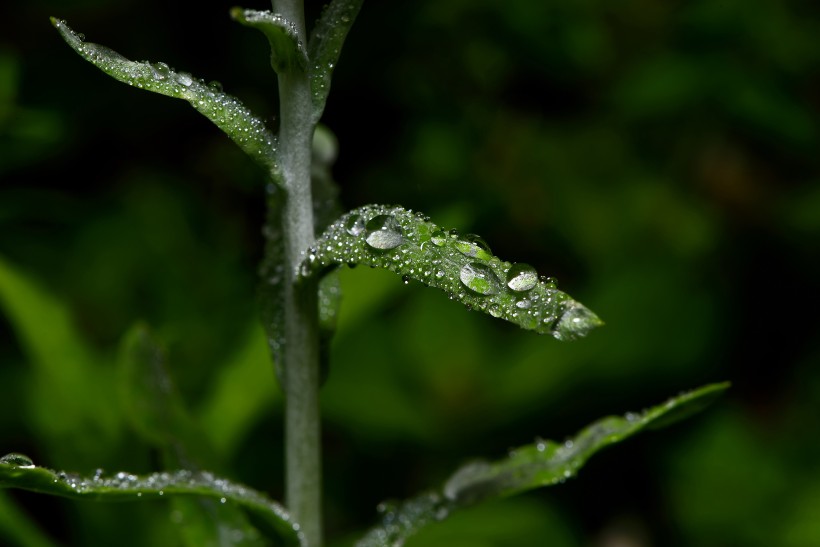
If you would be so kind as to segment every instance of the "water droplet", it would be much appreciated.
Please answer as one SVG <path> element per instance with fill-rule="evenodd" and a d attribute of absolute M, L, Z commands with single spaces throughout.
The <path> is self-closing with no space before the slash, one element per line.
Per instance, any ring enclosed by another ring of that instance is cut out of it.
<path fill-rule="evenodd" d="M 540 279 L 541 282 L 548 286 L 547 288 L 551 288 L 553 289 L 557 288 L 557 280 L 555 277 L 541 276 Z"/>
<path fill-rule="evenodd" d="M 17 453 L 10 453 L 0 458 L 0 463 L 15 466 L 15 467 L 27 469 L 34 468 L 35 466 L 32 459 L 27 456 L 23 454 Z"/>
<path fill-rule="evenodd" d="M 158 79 L 163 80 L 167 79 L 171 74 L 171 69 L 166 63 L 162 62 L 158 62 L 151 65 L 155 71 Z"/>
<path fill-rule="evenodd" d="M 489 314 L 494 317 L 497 318 L 501 317 L 502 313 L 502 311 L 498 304 L 494 304 L 489 307 Z"/>
<path fill-rule="evenodd" d="M 410 281 L 411 277 L 407 275 L 403 275 L 405 276 L 402 276 L 402 280 L 405 285 L 408 285 Z"/>
<path fill-rule="evenodd" d="M 489 266 L 477 262 L 473 262 L 467 264 L 460 269 L 460 280 L 466 287 L 475 292 L 482 295 L 488 295 L 497 294 L 501 289 L 500 282 Z"/>
<path fill-rule="evenodd" d="M 365 225 L 364 221 L 361 216 L 357 214 L 350 215 L 345 221 L 344 226 L 345 230 L 351 235 L 356 236 L 360 235 L 365 229 Z"/>
<path fill-rule="evenodd" d="M 479 236 L 475 234 L 468 234 L 457 238 L 455 245 L 460 252 L 466 256 L 473 258 L 477 258 L 481 260 L 489 260 L 493 255 L 487 243 Z"/>
<path fill-rule="evenodd" d="M 225 497 L 221 497 L 220 499 L 220 503 L 223 504 L 225 504 L 227 500 Z"/>
<path fill-rule="evenodd" d="M 395 217 L 388 215 L 377 215 L 367 222 L 366 227 L 366 243 L 372 248 L 379 251 L 394 249 L 403 243 L 402 229 Z"/>
<path fill-rule="evenodd" d="M 436 230 L 431 236 L 431 240 L 435 246 L 443 246 L 447 239 L 447 234 L 441 230 Z"/>
<path fill-rule="evenodd" d="M 223 87 L 220 81 L 215 80 L 208 83 L 208 87 L 214 92 L 223 92 Z"/>
<path fill-rule="evenodd" d="M 517 301 L 516 300 L 515 306 L 520 309 L 528 309 L 532 307 L 532 301 L 526 298 L 523 298 Z"/>
<path fill-rule="evenodd" d="M 175 78 L 178 83 L 186 87 L 190 87 L 193 83 L 193 79 L 191 75 L 185 72 L 180 72 L 175 75 Z"/>
<path fill-rule="evenodd" d="M 530 265 L 523 263 L 517 263 L 512 265 L 507 275 L 507 285 L 512 291 L 523 292 L 528 291 L 535 287 L 538 281 L 537 271 Z"/>

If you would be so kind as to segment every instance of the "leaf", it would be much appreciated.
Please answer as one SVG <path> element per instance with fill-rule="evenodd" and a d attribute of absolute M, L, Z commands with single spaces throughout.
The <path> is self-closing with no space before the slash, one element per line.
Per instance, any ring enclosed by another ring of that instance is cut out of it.
<path fill-rule="evenodd" d="M 62 20 L 51 18 L 51 22 L 70 46 L 85 59 L 112 77 L 133 86 L 167 96 L 186 100 L 198 111 L 207 117 L 232 139 L 242 150 L 272 174 L 278 183 L 281 178 L 277 160 L 277 139 L 267 128 L 262 120 L 258 118 L 236 98 L 224 93 L 218 83 L 207 84 L 185 72 L 175 72 L 166 63 L 135 62 L 106 47 L 85 41 Z"/>
<path fill-rule="evenodd" d="M 0 461 L 0 488 L 15 488 L 69 498 L 111 502 L 116 501 L 132 501 L 158 499 L 173 495 L 202 496 L 215 499 L 220 505 L 230 502 L 249 510 L 274 530 L 289 545 L 305 545 L 298 526 L 283 507 L 263 494 L 240 484 L 215 476 L 209 472 L 196 472 L 185 470 L 162 472 L 139 476 L 123 472 L 108 476 L 96 475 L 92 477 L 86 477 L 27 464 L 7 463 L 4 456 Z"/>
<path fill-rule="evenodd" d="M 332 73 L 338 61 L 343 44 L 350 29 L 361 8 L 363 0 L 332 0 L 324 9 L 311 33 L 308 46 L 308 52 L 310 65 L 309 74 L 312 94 L 314 122 L 318 122 L 323 113 L 330 88 Z"/>
<path fill-rule="evenodd" d="M 145 440 L 161 450 L 167 468 L 182 468 L 197 472 L 204 465 L 213 468 L 216 464 L 214 450 L 209 446 L 203 433 L 190 417 L 182 399 L 167 371 L 165 352 L 144 325 L 137 325 L 126 335 L 120 359 L 121 382 L 121 397 L 137 430 Z M 221 504 L 210 498 L 171 498 L 172 510 L 178 515 L 179 531 L 191 547 L 223 546 L 257 547 L 263 545 L 260 533 L 249 523 L 245 514 L 233 504 Z"/>
<path fill-rule="evenodd" d="M 267 38 L 271 47 L 271 65 L 275 72 L 280 74 L 294 70 L 304 70 L 308 61 L 307 50 L 299 38 L 295 25 L 284 17 L 278 14 L 274 14 L 269 11 L 260 11 L 235 7 L 230 10 L 231 16 L 241 24 L 261 31 Z"/>
<path fill-rule="evenodd" d="M 299 272 L 303 278 L 321 274 L 329 268 L 344 264 L 361 264 L 388 269 L 402 276 L 406 282 L 413 279 L 448 292 L 451 299 L 460 301 L 470 308 L 481 311 L 539 333 L 548 333 L 560 340 L 569 340 L 581 337 L 603 323 L 595 314 L 557 289 L 554 280 L 540 277 L 530 265 L 505 263 L 493 255 L 485 242 L 475 235 L 460 236 L 454 229 L 446 233 L 423 215 L 397 207 L 371 205 L 352 210 L 330 226 L 307 253 Z"/>
<path fill-rule="evenodd" d="M 664 418 L 687 413 L 691 408 L 701 409 L 729 387 L 728 383 L 708 385 L 670 399 L 665 403 L 651 408 L 641 413 L 607 417 L 592 424 L 564 443 L 540 440 L 533 445 L 523 446 L 512 451 L 509 457 L 493 462 L 473 462 L 457 470 L 447 481 L 440 491 L 426 493 L 399 504 L 383 504 L 378 508 L 383 515 L 381 524 L 373 528 L 357 543 L 356 547 L 389 547 L 402 545 L 406 539 L 423 527 L 446 518 L 454 511 L 471 506 L 487 500 L 500 498 L 541 487 L 558 484 L 573 476 L 593 454 L 608 446 L 622 441 L 644 429 L 649 429 L 660 423 L 670 423 Z"/>

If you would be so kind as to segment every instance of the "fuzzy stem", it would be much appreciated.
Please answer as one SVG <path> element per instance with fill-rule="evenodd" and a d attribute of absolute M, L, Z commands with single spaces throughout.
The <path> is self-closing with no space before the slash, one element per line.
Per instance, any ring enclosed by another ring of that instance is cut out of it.
<path fill-rule="evenodd" d="M 322 543 L 320 418 L 319 405 L 319 352 L 317 287 L 315 282 L 296 286 L 295 275 L 304 252 L 314 242 L 313 215 L 310 174 L 312 137 L 313 133 L 311 94 L 308 76 L 305 71 L 295 69 L 278 74 L 280 105 L 280 157 L 286 191 L 283 218 L 285 243 L 286 273 L 284 302 L 285 308 L 285 339 L 283 361 L 285 401 L 285 430 L 286 504 L 301 528 L 310 547 L 320 547 Z M 274 10 L 295 24 L 300 39 L 306 44 L 303 0 L 274 0 Z"/>

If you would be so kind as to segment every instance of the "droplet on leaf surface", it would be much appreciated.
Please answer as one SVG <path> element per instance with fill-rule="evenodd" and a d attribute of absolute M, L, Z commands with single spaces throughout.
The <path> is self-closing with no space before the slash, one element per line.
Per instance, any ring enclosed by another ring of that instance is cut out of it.
<path fill-rule="evenodd" d="M 493 256 L 489 246 L 480 236 L 473 234 L 468 234 L 463 236 L 458 237 L 455 243 L 456 248 L 463 254 L 471 258 L 477 258 L 481 260 L 489 260 Z"/>
<path fill-rule="evenodd" d="M 396 219 L 391 215 L 377 215 L 367 222 L 366 227 L 366 243 L 372 248 L 379 251 L 384 251 L 396 248 L 403 243 L 402 228 Z"/>
<path fill-rule="evenodd" d="M 35 466 L 32 459 L 24 454 L 16 453 L 10 453 L 0 458 L 0 463 L 14 466 L 20 468 L 34 468 Z"/>
<path fill-rule="evenodd" d="M 519 292 L 525 292 L 534 288 L 538 281 L 538 275 L 534 267 L 524 263 L 517 263 L 512 265 L 507 275 L 507 285 L 511 290 Z"/>
<path fill-rule="evenodd" d="M 476 262 L 472 262 L 463 266 L 460 271 L 460 280 L 466 287 L 476 293 L 483 295 L 488 295 L 497 294 L 501 289 L 501 284 L 497 277 L 489 266 Z"/>

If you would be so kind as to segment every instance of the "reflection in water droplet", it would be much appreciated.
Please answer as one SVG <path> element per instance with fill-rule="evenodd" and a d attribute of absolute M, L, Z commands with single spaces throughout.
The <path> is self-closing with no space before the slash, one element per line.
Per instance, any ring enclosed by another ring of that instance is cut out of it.
<path fill-rule="evenodd" d="M 361 216 L 357 214 L 353 214 L 348 217 L 345 222 L 344 225 L 345 230 L 351 235 L 356 236 L 360 235 L 365 229 L 365 225 L 364 221 Z"/>
<path fill-rule="evenodd" d="M 443 246 L 447 239 L 447 234 L 441 230 L 436 230 L 431 236 L 431 240 L 435 246 Z"/>
<path fill-rule="evenodd" d="M 165 63 L 161 62 L 158 62 L 151 65 L 155 71 L 159 80 L 164 80 L 168 78 L 171 74 L 171 70 L 169 66 Z"/>
<path fill-rule="evenodd" d="M 477 262 L 473 262 L 467 264 L 460 269 L 460 280 L 466 287 L 475 292 L 482 295 L 488 295 L 497 294 L 501 289 L 500 282 L 489 266 Z"/>
<path fill-rule="evenodd" d="M 10 453 L 0 458 L 0 463 L 14 466 L 20 468 L 26 468 L 24 469 L 34 468 L 35 466 L 31 458 L 23 454 L 17 453 Z"/>
<path fill-rule="evenodd" d="M 529 291 L 534 288 L 538 281 L 537 270 L 528 264 L 522 263 L 517 263 L 512 265 L 507 275 L 507 286 L 514 291 L 521 292 Z"/>
<path fill-rule="evenodd" d="M 464 255 L 473 258 L 477 258 L 481 260 L 489 260 L 493 255 L 487 243 L 480 237 L 474 234 L 468 234 L 457 238 L 455 244 L 456 248 Z"/>
<path fill-rule="evenodd" d="M 494 317 L 499 318 L 502 314 L 501 308 L 496 304 L 494 304 L 489 307 L 488 311 L 490 315 Z"/>
<path fill-rule="evenodd" d="M 381 251 L 393 249 L 397 247 L 403 243 L 402 228 L 396 219 L 391 215 L 377 215 L 367 222 L 366 227 L 366 242 L 371 248 Z"/>

